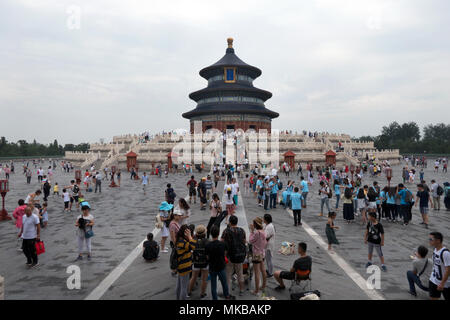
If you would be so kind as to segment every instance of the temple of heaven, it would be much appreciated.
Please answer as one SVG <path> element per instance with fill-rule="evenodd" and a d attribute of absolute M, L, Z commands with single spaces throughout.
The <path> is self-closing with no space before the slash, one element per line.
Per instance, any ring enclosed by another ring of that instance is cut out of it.
<path fill-rule="evenodd" d="M 197 104 L 196 108 L 181 115 L 190 120 L 190 131 L 194 132 L 194 121 L 201 121 L 203 132 L 209 129 L 217 129 L 225 133 L 227 129 L 242 129 L 245 131 L 252 129 L 256 130 L 265 129 L 270 133 L 272 119 L 278 117 L 279 114 L 266 108 L 264 103 L 272 97 L 272 93 L 253 86 L 253 81 L 261 75 L 261 70 L 253 66 L 247 64 L 237 57 L 234 51 L 232 38 L 227 38 L 228 47 L 224 56 L 216 63 L 200 70 L 199 74 L 209 82 L 206 88 L 190 93 L 189 98 L 195 101 Z"/>

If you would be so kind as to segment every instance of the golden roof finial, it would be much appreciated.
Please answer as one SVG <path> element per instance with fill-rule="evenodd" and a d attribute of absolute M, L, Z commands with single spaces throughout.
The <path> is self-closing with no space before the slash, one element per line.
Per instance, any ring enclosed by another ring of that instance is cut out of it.
<path fill-rule="evenodd" d="M 228 48 L 233 48 L 233 38 L 229 37 L 231 38 L 227 38 L 228 46 Z"/>

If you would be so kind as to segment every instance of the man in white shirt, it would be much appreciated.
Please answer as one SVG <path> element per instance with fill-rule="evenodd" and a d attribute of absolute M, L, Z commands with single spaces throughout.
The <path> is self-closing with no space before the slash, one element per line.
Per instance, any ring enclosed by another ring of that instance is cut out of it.
<path fill-rule="evenodd" d="M 270 214 L 265 214 L 263 219 L 265 224 L 265 231 L 267 243 L 265 254 L 265 258 L 267 263 L 267 276 L 272 278 L 273 274 L 273 265 L 272 261 L 273 253 L 275 249 L 274 245 L 275 243 L 275 229 L 272 222 L 272 218 Z"/>
<path fill-rule="evenodd" d="M 439 185 L 434 179 L 432 180 L 431 181 L 431 189 L 433 201 L 433 206 L 434 210 L 440 210 L 440 197 L 437 192 L 437 190 L 439 186 Z"/>
<path fill-rule="evenodd" d="M 101 183 L 102 177 L 100 173 L 98 172 L 96 172 L 95 179 L 95 194 L 97 191 L 97 189 L 99 189 L 99 193 L 101 193 Z"/>
<path fill-rule="evenodd" d="M 38 216 L 32 213 L 32 209 L 29 205 L 25 210 L 25 214 L 22 218 L 22 225 L 18 238 L 23 238 L 23 251 L 27 259 L 26 265 L 29 267 L 36 267 L 38 264 L 38 259 L 36 251 L 36 241 L 40 241 L 40 221 Z"/>
<path fill-rule="evenodd" d="M 443 239 L 443 235 L 438 232 L 432 232 L 429 236 L 429 241 L 431 246 L 434 247 L 433 258 L 433 270 L 430 277 L 429 286 L 429 295 L 432 300 L 436 300 L 440 299 L 442 293 L 445 300 L 450 300 L 450 251 L 442 245 Z"/>

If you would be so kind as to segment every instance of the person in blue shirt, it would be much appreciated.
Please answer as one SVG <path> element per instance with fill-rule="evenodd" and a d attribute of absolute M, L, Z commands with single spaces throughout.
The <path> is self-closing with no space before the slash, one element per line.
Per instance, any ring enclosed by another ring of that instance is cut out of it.
<path fill-rule="evenodd" d="M 408 193 L 410 194 L 409 198 L 412 200 L 413 197 L 411 191 L 410 191 L 401 183 L 400 183 L 397 188 L 397 194 L 400 199 L 400 215 L 403 216 L 404 221 L 402 225 L 408 225 L 410 220 L 412 219 L 410 208 L 411 204 L 411 201 L 407 201 L 407 197 Z"/>
<path fill-rule="evenodd" d="M 293 213 L 294 219 L 294 226 L 300 226 L 302 225 L 301 220 L 302 200 L 304 200 L 302 195 L 299 192 L 299 188 L 295 186 L 293 194 L 292 192 L 291 195 L 291 205 Z"/>
<path fill-rule="evenodd" d="M 273 177 L 269 183 L 270 193 L 270 206 L 269 204 L 270 209 L 275 208 L 276 208 L 276 204 L 278 188 L 278 182 L 276 178 L 277 177 Z"/>
<path fill-rule="evenodd" d="M 290 195 L 292 194 L 293 190 L 293 182 L 295 181 L 290 181 L 289 179 L 285 192 L 284 190 L 282 194 L 283 200 L 284 208 L 290 207 Z"/>
<path fill-rule="evenodd" d="M 334 181 L 334 190 L 336 197 L 336 204 L 335 209 L 338 210 L 339 206 L 340 197 L 341 193 L 341 187 L 339 182 L 336 178 Z"/>
<path fill-rule="evenodd" d="M 261 195 L 261 187 L 262 189 L 264 185 L 263 181 L 263 177 L 261 176 L 259 176 L 257 181 L 256 184 L 256 191 L 258 195 L 257 197 L 258 201 L 258 205 L 261 206 L 263 205 L 264 197 L 264 191 Z"/>
<path fill-rule="evenodd" d="M 385 195 L 386 199 L 387 215 L 387 219 L 393 221 L 391 222 L 396 222 L 396 219 L 398 215 L 397 209 L 395 196 L 396 192 L 396 188 L 390 187 L 392 188 L 389 188 Z"/>
<path fill-rule="evenodd" d="M 301 194 L 303 198 L 303 207 L 306 208 L 307 204 L 307 197 L 309 190 L 308 184 L 303 176 L 301 176 L 301 186 L 302 194 Z"/>

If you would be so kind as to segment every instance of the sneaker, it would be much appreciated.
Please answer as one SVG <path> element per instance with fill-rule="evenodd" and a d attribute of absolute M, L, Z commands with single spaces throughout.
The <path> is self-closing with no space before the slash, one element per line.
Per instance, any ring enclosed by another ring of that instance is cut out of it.
<path fill-rule="evenodd" d="M 381 267 L 382 271 L 387 272 L 387 269 L 385 265 L 382 265 Z"/>
<path fill-rule="evenodd" d="M 244 295 L 244 291 L 240 291 L 239 294 L 239 296 L 243 296 Z"/>
<path fill-rule="evenodd" d="M 415 292 L 408 291 L 409 294 L 415 297 L 417 297 L 417 293 Z"/>
<path fill-rule="evenodd" d="M 205 294 L 201 294 L 200 299 L 205 299 L 207 296 L 206 292 Z"/>
<path fill-rule="evenodd" d="M 32 268 L 38 268 L 39 267 L 39 263 L 34 263 L 36 264 L 32 264 L 31 267 Z"/>
<path fill-rule="evenodd" d="M 425 224 L 425 228 L 428 229 L 428 224 Z"/>
<path fill-rule="evenodd" d="M 79 255 L 76 259 L 75 261 L 79 261 L 83 259 L 83 257 Z"/>
<path fill-rule="evenodd" d="M 230 295 L 224 299 L 228 300 L 236 300 L 236 297 L 232 295 Z"/>
<path fill-rule="evenodd" d="M 164 253 L 167 253 L 168 251 L 169 250 L 165 249 L 160 252 Z"/>
<path fill-rule="evenodd" d="M 31 267 L 32 265 L 32 263 L 26 263 L 27 268 L 28 267 Z"/>
<path fill-rule="evenodd" d="M 366 263 L 365 268 L 367 268 L 372 265 L 372 262 L 367 262 L 367 265 Z"/>
<path fill-rule="evenodd" d="M 422 225 L 426 224 L 424 222 L 420 222 L 421 226 Z"/>

